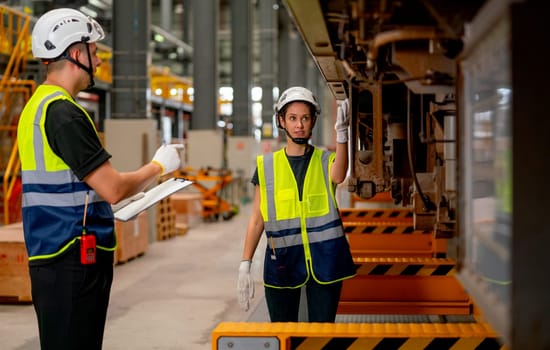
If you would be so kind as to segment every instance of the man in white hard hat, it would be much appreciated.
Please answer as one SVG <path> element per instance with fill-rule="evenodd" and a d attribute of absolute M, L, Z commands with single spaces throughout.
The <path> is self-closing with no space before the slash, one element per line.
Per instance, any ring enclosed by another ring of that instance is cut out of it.
<path fill-rule="evenodd" d="M 308 322 L 334 322 L 343 280 L 354 277 L 356 270 L 344 232 L 335 197 L 335 186 L 345 180 L 348 166 L 348 131 L 349 121 L 347 100 L 338 102 L 336 129 L 336 152 L 330 152 L 314 147 L 309 143 L 315 123 L 320 113 L 320 107 L 310 90 L 302 87 L 291 87 L 282 93 L 275 107 L 275 115 L 279 128 L 284 129 L 287 136 L 286 147 L 273 153 L 262 155 L 257 158 L 257 167 L 252 182 L 255 186 L 254 208 L 247 229 L 237 286 L 239 303 L 245 312 L 254 293 L 254 285 L 250 273 L 251 262 L 261 236 L 265 230 L 267 241 L 264 262 L 264 281 L 265 295 L 271 322 L 297 322 L 300 300 L 300 288 L 306 286 Z"/>
<path fill-rule="evenodd" d="M 110 162 L 111 155 L 103 148 L 93 122 L 87 112 L 74 100 L 78 92 L 94 85 L 94 72 L 101 62 L 97 55 L 96 42 L 104 38 L 102 27 L 94 20 L 74 9 L 61 8 L 49 11 L 38 19 L 32 33 L 32 54 L 46 65 L 47 72 L 46 79 L 36 90 L 22 111 L 18 127 L 18 144 L 21 160 L 23 191 L 23 224 L 26 247 L 28 252 L 33 304 L 36 312 L 42 349 L 101 349 L 113 274 L 113 260 L 116 243 L 112 205 L 143 190 L 161 175 L 179 169 L 180 159 L 174 146 L 163 146 L 157 150 L 152 161 L 133 172 L 118 172 Z"/>

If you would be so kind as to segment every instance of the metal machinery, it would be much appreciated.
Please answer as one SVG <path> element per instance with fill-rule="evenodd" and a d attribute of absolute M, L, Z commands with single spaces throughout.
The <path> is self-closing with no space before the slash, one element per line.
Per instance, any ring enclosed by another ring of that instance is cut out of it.
<path fill-rule="evenodd" d="M 547 127 L 548 121 L 535 117 L 544 113 L 542 99 L 549 93 L 544 54 L 530 54 L 528 50 L 538 50 L 535 42 L 547 42 L 548 27 L 543 26 L 549 5 L 541 1 L 483 0 L 285 0 L 284 4 L 336 99 L 349 98 L 351 107 L 351 170 L 348 184 L 350 193 L 364 200 L 390 194 L 397 210 L 342 209 L 342 216 L 354 258 L 359 268 L 357 277 L 344 283 L 339 314 L 373 314 L 440 315 L 437 323 L 430 322 L 303 324 L 222 323 L 213 331 L 213 349 L 482 349 L 546 349 L 550 347 L 550 332 L 548 287 L 546 250 L 548 241 L 544 223 L 537 224 L 548 206 L 545 178 L 550 174 L 548 165 L 540 163 L 550 142 L 536 126 Z M 474 320 L 451 321 L 450 315 L 470 315 Z"/>

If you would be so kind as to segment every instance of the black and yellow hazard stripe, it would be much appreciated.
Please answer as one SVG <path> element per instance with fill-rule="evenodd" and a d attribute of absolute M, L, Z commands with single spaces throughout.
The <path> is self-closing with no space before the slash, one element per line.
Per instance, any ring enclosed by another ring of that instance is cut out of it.
<path fill-rule="evenodd" d="M 235 350 L 250 349 L 251 339 L 261 340 L 276 337 L 278 342 L 269 342 L 278 346 L 269 346 L 270 350 L 409 350 L 506 350 L 506 346 L 501 342 L 496 332 L 486 323 L 309 323 L 283 323 L 221 322 L 212 333 L 213 350 L 230 349 Z"/>
<path fill-rule="evenodd" d="M 429 234 L 433 232 L 427 231 L 415 230 L 413 224 L 397 224 L 389 222 L 343 222 L 344 232 L 347 234 Z"/>
<path fill-rule="evenodd" d="M 344 222 L 349 221 L 355 221 L 390 220 L 413 220 L 413 212 L 409 209 L 369 209 L 347 208 L 341 208 L 340 213 L 341 217 Z"/>
<path fill-rule="evenodd" d="M 364 258 L 358 257 L 353 259 L 358 268 L 357 273 L 361 275 L 410 276 L 450 276 L 456 273 L 454 260 L 443 258 Z"/>
<path fill-rule="evenodd" d="M 454 337 L 446 337 L 442 338 L 432 337 L 415 337 L 411 338 L 403 337 L 366 338 L 352 337 L 321 337 L 317 338 L 295 337 L 291 337 L 289 350 L 394 350 L 480 350 L 498 350 L 503 348 L 498 339 L 494 337 L 464 338 Z"/>

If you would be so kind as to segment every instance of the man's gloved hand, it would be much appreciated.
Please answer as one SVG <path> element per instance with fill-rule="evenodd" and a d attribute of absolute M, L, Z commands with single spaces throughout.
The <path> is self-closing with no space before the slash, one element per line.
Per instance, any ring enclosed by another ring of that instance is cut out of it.
<path fill-rule="evenodd" d="M 181 162 L 177 149 L 182 149 L 183 145 L 172 144 L 168 145 L 163 145 L 159 148 L 157 150 L 151 162 L 158 164 L 162 169 L 161 175 L 167 174 L 179 169 Z"/>
<path fill-rule="evenodd" d="M 115 212 L 124 207 L 130 203 L 134 201 L 138 200 L 144 197 L 145 195 L 145 193 L 144 192 L 140 192 L 132 196 L 126 198 L 111 206 L 113 211 L 114 212 Z"/>
<path fill-rule="evenodd" d="M 337 116 L 335 125 L 336 135 L 336 143 L 348 143 L 348 131 L 350 118 L 349 115 L 349 103 L 348 99 L 344 99 L 346 100 L 341 100 L 337 101 L 338 105 L 337 112 Z"/>
<path fill-rule="evenodd" d="M 239 269 L 237 289 L 238 293 L 238 300 L 239 304 L 244 311 L 247 311 L 249 308 L 249 302 L 254 296 L 254 283 L 251 277 L 250 270 L 251 265 L 251 261 L 247 260 L 243 260 L 240 264 Z"/>

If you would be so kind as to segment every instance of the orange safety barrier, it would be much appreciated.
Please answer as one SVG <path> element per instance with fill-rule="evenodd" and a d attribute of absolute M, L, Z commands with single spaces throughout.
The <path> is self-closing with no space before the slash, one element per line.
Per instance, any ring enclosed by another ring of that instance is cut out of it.
<path fill-rule="evenodd" d="M 472 313 L 473 304 L 469 296 L 455 277 L 455 262 L 449 259 L 425 258 L 353 258 L 358 267 L 357 276 L 344 282 L 338 312 L 342 314 L 397 314 L 468 315 Z"/>
<path fill-rule="evenodd" d="M 439 239 L 430 231 L 415 230 L 413 224 L 413 213 L 408 209 L 340 209 L 344 230 L 350 244 L 351 252 L 354 257 L 374 257 L 378 256 L 409 257 L 435 257 L 445 256 L 447 245 L 446 239 Z"/>
<path fill-rule="evenodd" d="M 412 212 L 408 209 L 341 209 L 341 214 L 344 230 L 349 241 L 351 253 L 358 268 L 356 277 L 344 281 L 338 313 L 345 314 L 454 314 L 467 315 L 472 313 L 472 302 L 454 275 L 454 261 L 446 259 L 447 239 L 436 238 L 434 231 L 423 231 L 414 229 Z"/>

